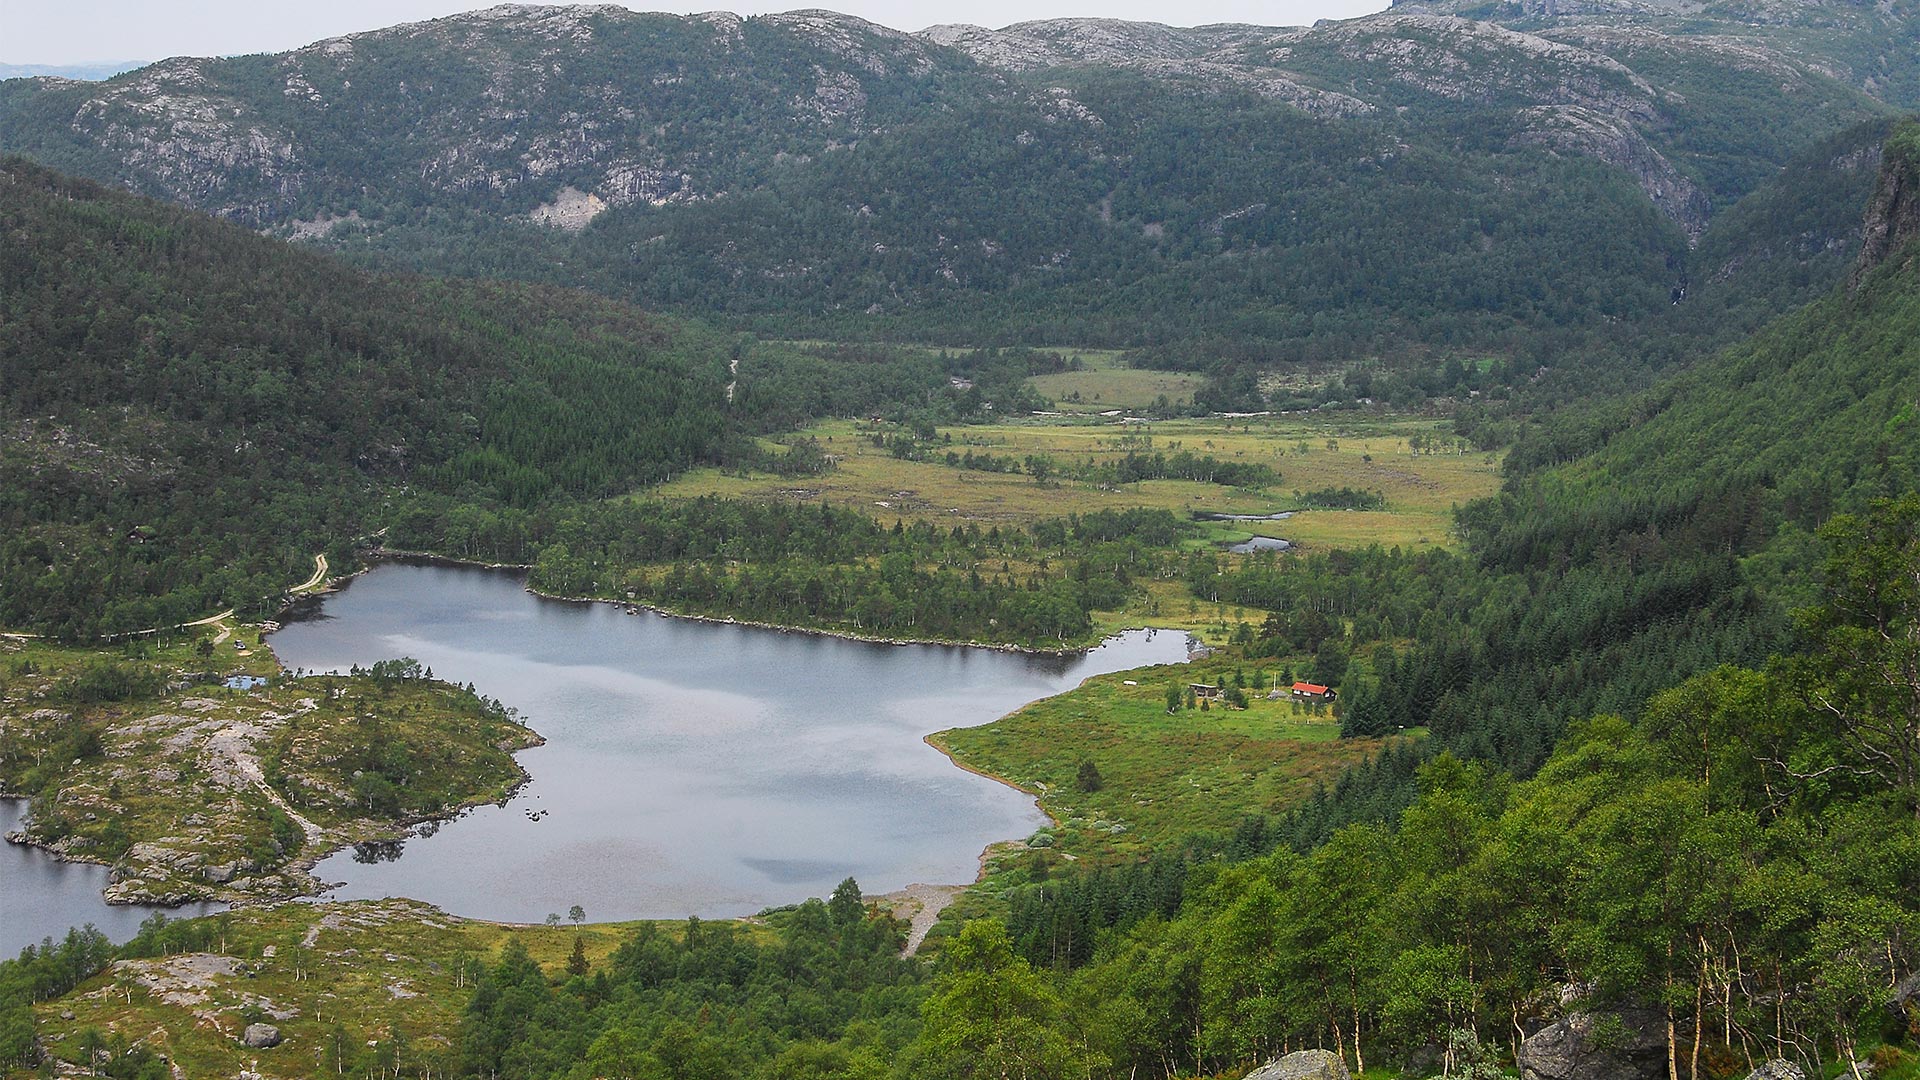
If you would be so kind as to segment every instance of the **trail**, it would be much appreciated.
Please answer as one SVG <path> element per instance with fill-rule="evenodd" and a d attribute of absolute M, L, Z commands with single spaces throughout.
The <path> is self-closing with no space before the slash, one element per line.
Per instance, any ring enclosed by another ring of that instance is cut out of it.
<path fill-rule="evenodd" d="M 204 618 L 163 627 L 105 635 L 103 640 L 142 636 L 157 633 L 163 630 L 177 630 L 217 624 L 234 617 L 235 609 L 229 608 L 218 613 Z M 328 561 L 323 553 L 314 556 L 315 566 L 313 574 L 308 580 L 290 590 L 293 595 L 314 590 L 325 582 L 329 568 Z M 14 632 L 0 632 L 0 637 L 18 640 L 40 640 L 44 635 Z M 222 626 L 213 643 L 218 644 L 230 635 L 231 629 Z"/>
<path fill-rule="evenodd" d="M 308 846 L 317 849 L 327 840 L 325 831 L 293 808 L 265 779 L 262 767 L 252 752 L 252 743 L 244 731 L 238 732 L 230 730 L 221 732 L 221 736 L 238 735 L 234 741 L 215 747 L 218 751 L 224 753 L 235 769 L 303 831 Z"/>
<path fill-rule="evenodd" d="M 290 590 L 294 595 L 312 590 L 320 586 L 326 578 L 329 567 L 328 561 L 324 554 L 319 554 L 314 557 L 315 561 L 315 569 L 313 575 L 306 581 Z"/>

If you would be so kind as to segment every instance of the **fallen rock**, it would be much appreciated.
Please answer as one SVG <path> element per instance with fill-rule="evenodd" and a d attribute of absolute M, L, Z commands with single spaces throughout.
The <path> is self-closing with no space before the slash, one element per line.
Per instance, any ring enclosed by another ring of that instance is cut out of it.
<path fill-rule="evenodd" d="M 1795 1063 L 1782 1059 L 1773 1059 L 1763 1063 L 1749 1075 L 1748 1080 L 1807 1080 L 1804 1071 Z"/>
<path fill-rule="evenodd" d="M 241 1041 L 246 1046 L 258 1049 L 271 1048 L 280 1044 L 282 1037 L 278 1027 L 263 1023 L 256 1023 L 248 1026 L 242 1036 Z"/>
<path fill-rule="evenodd" d="M 1516 1060 L 1523 1080 L 1658 1080 L 1666 1076 L 1666 1049 L 1663 1018 L 1655 1011 L 1630 1009 L 1606 1013 L 1574 1012 L 1532 1034 L 1521 1043 Z M 1610 1028 L 1596 1039 L 1596 1027 Z"/>
<path fill-rule="evenodd" d="M 1244 1080 L 1352 1080 L 1342 1056 L 1323 1049 L 1315 1049 L 1292 1053 L 1274 1061 L 1249 1074 Z"/>

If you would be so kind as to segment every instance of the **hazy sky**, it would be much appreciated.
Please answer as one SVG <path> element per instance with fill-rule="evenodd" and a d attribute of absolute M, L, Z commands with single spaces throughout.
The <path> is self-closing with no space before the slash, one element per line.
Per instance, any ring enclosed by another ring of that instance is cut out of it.
<path fill-rule="evenodd" d="M 285 50 L 332 36 L 492 6 L 493 0 L 69 0 L 0 0 L 0 63 L 57 65 L 99 61 L 150 60 L 179 55 L 222 55 Z M 1389 0 L 1063 0 L 765 0 L 669 2 L 625 4 L 630 8 L 688 13 L 721 8 L 752 14 L 806 7 L 829 7 L 908 31 L 944 22 L 971 22 L 995 27 L 1032 19 L 1077 16 L 1098 16 L 1194 25 L 1221 21 L 1293 26 L 1325 18 L 1347 18 L 1386 8 Z"/>

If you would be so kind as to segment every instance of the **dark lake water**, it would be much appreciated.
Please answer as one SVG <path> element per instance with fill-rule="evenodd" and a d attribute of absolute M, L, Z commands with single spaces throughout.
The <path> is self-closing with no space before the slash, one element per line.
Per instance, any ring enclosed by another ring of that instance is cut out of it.
<path fill-rule="evenodd" d="M 983 846 L 1026 836 L 1045 821 L 1028 796 L 956 767 L 921 740 L 936 729 L 985 723 L 1097 673 L 1186 659 L 1184 633 L 1132 631 L 1082 656 L 1059 658 L 940 646 L 894 646 L 625 612 L 612 605 L 556 602 L 525 593 L 518 575 L 474 568 L 388 564 L 295 615 L 271 642 L 285 666 L 323 672 L 405 655 L 515 708 L 549 743 L 520 755 L 533 780 L 505 807 L 480 807 L 404 842 L 398 853 L 341 852 L 316 870 L 342 898 L 415 897 L 471 917 L 533 922 L 580 903 L 594 920 L 734 916 L 826 893 L 850 875 L 872 894 L 912 884 L 971 882 Z"/>
<path fill-rule="evenodd" d="M 38 849 L 0 842 L 0 958 L 14 958 L 24 946 L 40 943 L 44 938 L 62 938 L 70 927 L 91 923 L 118 943 L 133 937 L 141 922 L 160 909 L 172 916 L 187 917 L 223 909 L 221 905 L 190 905 L 176 909 L 106 905 L 100 895 L 108 883 L 108 867 L 57 861 Z M 0 799 L 0 835 L 17 829 L 28 808 L 24 800 Z"/>

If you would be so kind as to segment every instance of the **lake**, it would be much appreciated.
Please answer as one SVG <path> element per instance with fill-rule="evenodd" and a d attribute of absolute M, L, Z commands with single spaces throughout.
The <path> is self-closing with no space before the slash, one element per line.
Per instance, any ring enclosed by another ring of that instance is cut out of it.
<path fill-rule="evenodd" d="M 71 926 L 91 923 L 116 942 L 124 942 L 136 934 L 139 924 L 159 909 L 172 917 L 190 917 L 224 909 L 224 905 L 204 904 L 171 909 L 106 904 L 100 895 L 108 883 L 109 868 L 92 864 L 60 862 L 41 850 L 11 843 L 0 843 L 0 958 L 12 959 L 24 946 L 38 944 L 46 938 L 60 939 Z M 18 829 L 29 808 L 25 800 L 0 798 L 0 835 Z"/>
<path fill-rule="evenodd" d="M 342 852 L 316 868 L 338 898 L 415 897 L 465 916 L 534 922 L 579 903 L 593 920 L 736 916 L 826 893 L 848 875 L 873 894 L 915 883 L 970 883 L 987 843 L 1026 837 L 1046 821 L 1028 796 L 958 768 L 921 740 L 932 731 L 987 722 L 1099 673 L 1186 659 L 1187 637 L 1181 632 L 1130 631 L 1081 656 L 1051 657 L 963 647 L 883 644 L 622 611 L 618 606 L 549 600 L 527 593 L 517 574 L 466 567 L 388 563 L 290 614 L 271 644 L 287 668 L 332 672 L 405 655 L 514 708 L 548 743 L 519 756 L 533 778 L 508 805 L 479 807 L 392 846 Z"/>

